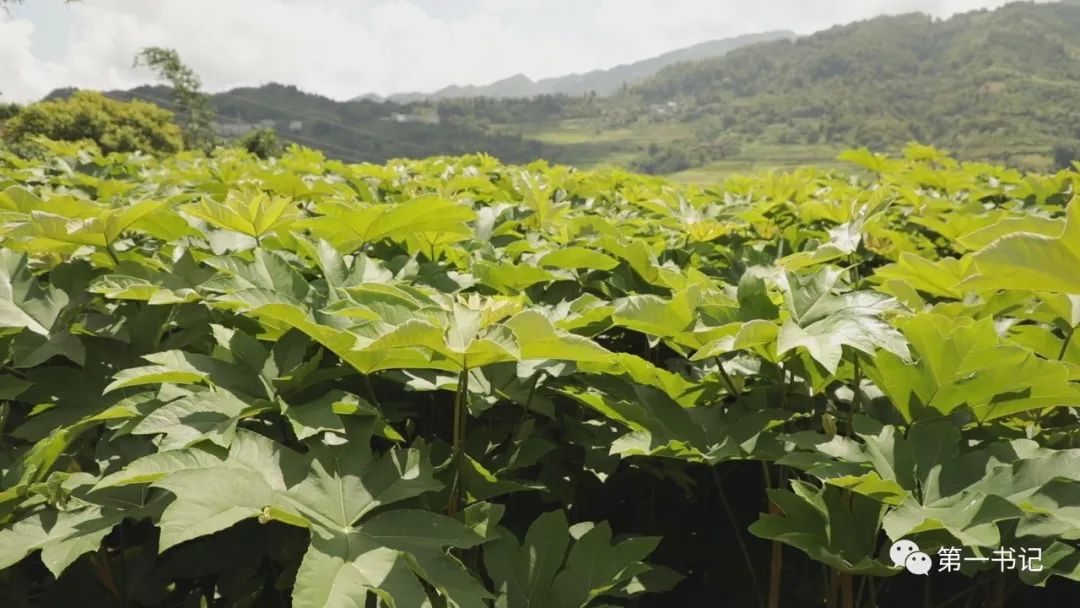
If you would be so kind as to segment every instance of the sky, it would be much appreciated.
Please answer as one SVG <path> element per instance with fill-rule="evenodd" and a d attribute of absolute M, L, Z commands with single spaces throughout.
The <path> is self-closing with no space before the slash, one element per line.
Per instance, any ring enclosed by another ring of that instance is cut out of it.
<path fill-rule="evenodd" d="M 708 40 L 771 30 L 790 30 L 803 34 L 879 15 L 918 11 L 940 17 L 1005 4 L 1005 0 L 663 0 L 85 0 L 69 5 L 60 0 L 27 0 L 0 14 L 0 101 L 29 102 L 40 98 L 57 88 L 69 86 L 103 90 L 127 88 L 155 81 L 152 72 L 133 66 L 133 58 L 142 47 L 173 47 L 201 77 L 208 91 L 278 82 L 341 100 L 363 94 L 434 90 L 452 84 L 483 84 L 520 73 L 535 79 L 610 67 Z"/>

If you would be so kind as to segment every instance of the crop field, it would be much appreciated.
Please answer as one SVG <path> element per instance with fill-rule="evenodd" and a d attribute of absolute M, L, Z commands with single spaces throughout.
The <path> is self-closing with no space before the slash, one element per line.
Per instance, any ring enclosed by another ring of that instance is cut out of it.
<path fill-rule="evenodd" d="M 689 185 L 612 169 L 584 171 L 543 163 L 508 167 L 485 155 L 352 166 L 295 146 L 278 159 L 261 160 L 237 149 L 156 159 L 55 143 L 39 161 L 0 155 L 0 607 L 295 608 L 981 607 L 1080 605 L 1080 321 L 1080 173 L 1034 174 L 957 160 L 915 145 L 896 158 L 847 151 L 841 167 L 727 176 L 711 185 Z"/>

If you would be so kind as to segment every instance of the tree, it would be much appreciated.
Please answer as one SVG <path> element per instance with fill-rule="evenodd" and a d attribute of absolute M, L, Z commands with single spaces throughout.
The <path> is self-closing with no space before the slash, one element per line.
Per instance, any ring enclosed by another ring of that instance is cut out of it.
<path fill-rule="evenodd" d="M 1072 167 L 1073 162 L 1080 158 L 1080 145 L 1072 144 L 1061 144 L 1054 146 L 1052 151 L 1055 169 L 1059 170 L 1068 169 Z"/>
<path fill-rule="evenodd" d="M 263 159 L 279 156 L 282 151 L 282 145 L 277 136 L 277 132 L 271 128 L 260 128 L 249 132 L 242 136 L 237 142 L 238 146 Z"/>
<path fill-rule="evenodd" d="M 213 127 L 214 111 L 210 108 L 210 96 L 202 91 L 201 79 L 194 71 L 183 63 L 175 50 L 158 47 L 149 47 L 144 49 L 136 56 L 135 66 L 144 65 L 156 71 L 160 79 L 169 82 L 172 87 L 180 113 L 184 116 L 183 127 L 184 142 L 187 147 L 207 151 L 221 143 Z"/>
<path fill-rule="evenodd" d="M 89 140 L 97 144 L 104 153 L 140 151 L 157 155 L 175 153 L 183 148 L 183 139 L 180 129 L 173 121 L 173 114 L 153 104 L 140 101 L 124 102 L 112 99 L 96 92 L 80 91 L 66 99 L 33 103 L 5 122 L 3 138 L 15 150 L 21 153 L 32 153 L 35 147 L 30 139 L 34 136 L 44 136 L 54 140 L 67 141 Z"/>
<path fill-rule="evenodd" d="M 21 108 L 18 104 L 12 103 L 6 103 L 0 102 L 0 123 L 1 123 L 14 117 L 20 112 Z"/>

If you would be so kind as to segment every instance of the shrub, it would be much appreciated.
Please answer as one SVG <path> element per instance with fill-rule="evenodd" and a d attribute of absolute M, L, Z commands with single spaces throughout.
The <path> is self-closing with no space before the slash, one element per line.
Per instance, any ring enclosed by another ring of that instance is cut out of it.
<path fill-rule="evenodd" d="M 283 147 L 279 139 L 275 130 L 271 128 L 260 128 L 247 133 L 237 140 L 237 145 L 260 158 L 265 159 L 278 156 L 282 153 Z"/>
<path fill-rule="evenodd" d="M 112 99 L 98 92 L 80 91 L 66 99 L 40 102 L 28 106 L 5 123 L 3 139 L 15 149 L 28 153 L 34 150 L 33 137 L 41 136 L 60 141 L 93 141 L 104 153 L 141 151 L 150 154 L 158 155 L 175 153 L 183 148 L 180 128 L 174 123 L 172 113 L 153 104 L 140 101 L 125 102 Z"/>

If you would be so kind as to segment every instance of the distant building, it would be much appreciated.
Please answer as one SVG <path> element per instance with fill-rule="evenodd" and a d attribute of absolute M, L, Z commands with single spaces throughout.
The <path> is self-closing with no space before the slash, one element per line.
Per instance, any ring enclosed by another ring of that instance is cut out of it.
<path fill-rule="evenodd" d="M 666 115 L 671 113 L 675 113 L 678 109 L 678 103 L 674 101 L 670 101 L 666 103 L 658 105 L 653 105 L 652 108 L 655 113 L 662 115 Z"/>
<path fill-rule="evenodd" d="M 215 123 L 214 126 L 215 130 L 221 135 L 227 137 L 235 137 L 243 135 L 255 129 L 256 125 L 240 121 L 242 122 L 228 123 L 223 124 Z"/>
<path fill-rule="evenodd" d="M 301 121 L 295 120 L 290 122 L 288 126 L 288 130 L 292 132 L 299 132 L 303 130 L 303 122 Z"/>
<path fill-rule="evenodd" d="M 412 123 L 435 124 L 440 124 L 439 114 L 433 111 L 421 114 L 407 114 L 394 112 L 388 117 L 384 117 L 380 120 L 401 123 Z"/>

